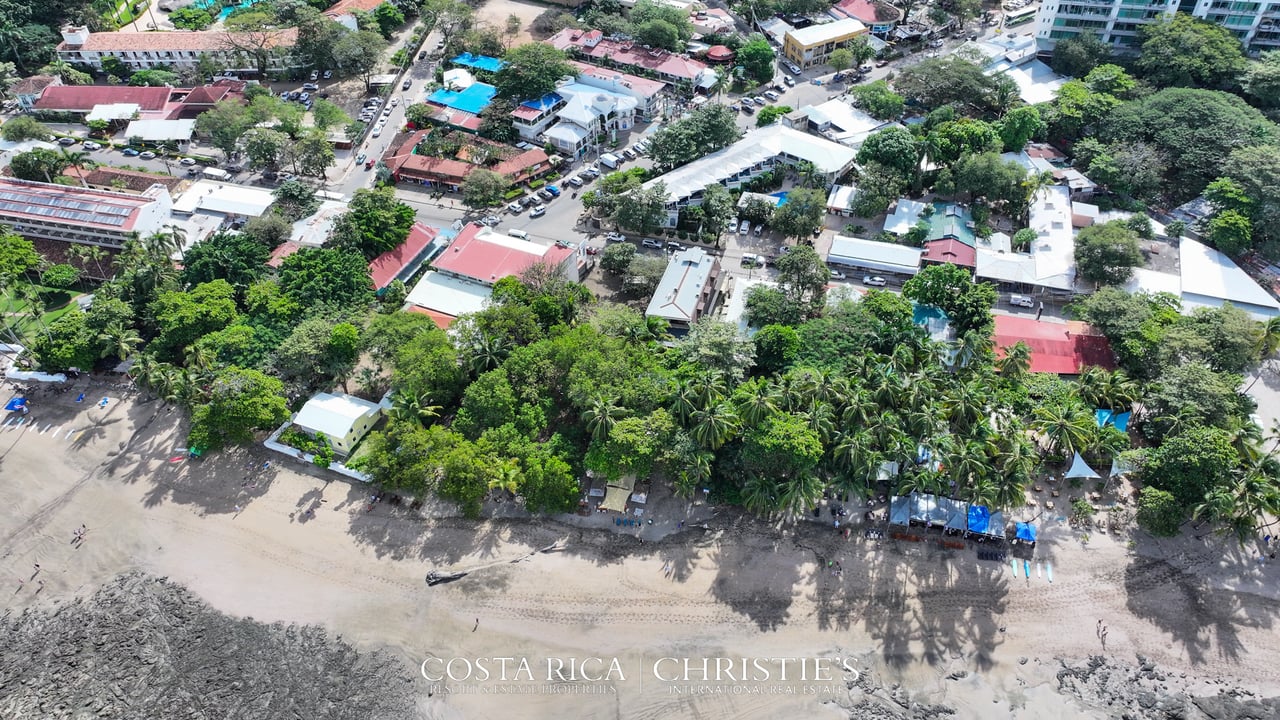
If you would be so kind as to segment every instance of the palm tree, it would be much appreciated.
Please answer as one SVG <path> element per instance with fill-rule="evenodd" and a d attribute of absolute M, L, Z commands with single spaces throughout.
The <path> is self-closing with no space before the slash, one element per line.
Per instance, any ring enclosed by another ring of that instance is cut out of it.
<path fill-rule="evenodd" d="M 82 187 L 87 187 L 87 182 L 82 171 L 84 166 L 90 157 L 87 152 L 79 151 L 71 151 L 65 148 L 59 148 L 59 155 L 63 161 L 69 167 L 75 168 Z"/>
<path fill-rule="evenodd" d="M 186 367 L 201 372 L 207 372 L 212 368 L 217 358 L 207 345 L 198 342 L 189 346 L 185 354 L 186 358 Z"/>
<path fill-rule="evenodd" d="M 717 372 L 706 371 L 694 385 L 695 399 L 698 408 L 706 409 L 722 401 L 728 393 L 724 377 Z"/>
<path fill-rule="evenodd" d="M 775 509 L 777 501 L 778 489 L 777 483 L 769 477 L 758 474 L 752 474 L 747 479 L 743 486 L 741 495 L 744 507 L 751 512 L 762 515 Z"/>
<path fill-rule="evenodd" d="M 101 358 L 115 357 L 122 362 L 142 343 L 142 339 L 138 332 L 131 328 L 126 326 L 121 322 L 117 321 L 106 326 L 98 335 L 98 342 L 102 344 Z"/>
<path fill-rule="evenodd" d="M 505 336 L 481 333 L 472 345 L 470 357 L 472 371 L 477 374 L 499 367 L 509 354 L 510 350 Z"/>
<path fill-rule="evenodd" d="M 808 411 L 800 414 L 805 420 L 809 426 L 818 436 L 824 446 L 828 444 L 836 430 L 835 421 L 835 412 L 830 404 L 823 402 L 815 405 Z"/>
<path fill-rule="evenodd" d="M 695 411 L 691 417 L 693 424 L 691 435 L 700 445 L 711 450 L 717 450 L 736 434 L 740 426 L 737 414 L 731 404 L 727 402 L 721 402 L 711 407 Z"/>
<path fill-rule="evenodd" d="M 591 401 L 587 409 L 583 411 L 581 416 L 586 428 L 591 435 L 593 440 L 602 442 L 607 439 L 610 432 L 618 420 L 626 414 L 625 409 L 616 404 L 617 398 L 596 395 Z"/>
<path fill-rule="evenodd" d="M 772 384 L 766 378 L 756 378 L 739 387 L 738 399 L 738 414 L 743 423 L 749 427 L 758 426 L 778 411 L 778 395 Z"/>
<path fill-rule="evenodd" d="M 1077 403 L 1058 402 L 1037 406 L 1034 410 L 1033 428 L 1049 440 L 1050 448 L 1066 454 L 1087 449 L 1096 430 L 1096 419 Z"/>
<path fill-rule="evenodd" d="M 102 266 L 101 261 L 107 254 L 101 247 L 94 245 L 75 244 L 71 246 L 67 249 L 67 253 L 70 257 L 81 260 L 82 270 L 87 271 L 89 262 L 93 262 L 98 271 L 97 278 L 105 280 L 106 276 Z"/>
<path fill-rule="evenodd" d="M 494 466 L 488 485 L 488 489 L 503 491 L 514 496 L 518 491 L 522 476 L 518 461 L 513 458 L 508 458 Z"/>
<path fill-rule="evenodd" d="M 401 391 L 396 391 L 392 397 L 392 416 L 398 420 L 407 421 L 412 420 L 424 423 L 428 420 L 438 416 L 442 406 L 431 404 L 429 395 L 425 393 L 418 395 L 414 395 Z"/>
<path fill-rule="evenodd" d="M 810 508 L 816 505 L 821 498 L 825 483 L 816 475 L 808 472 L 785 480 L 777 507 L 785 519 L 793 520 L 801 516 Z"/>
<path fill-rule="evenodd" d="M 1014 383 L 1020 383 L 1029 370 L 1031 359 L 1031 350 L 1024 342 L 1019 341 L 1013 345 L 1004 348 L 1005 355 L 996 365 L 1001 376 Z"/>
<path fill-rule="evenodd" d="M 144 353 L 136 357 L 134 362 L 128 370 L 128 374 L 137 385 L 148 390 L 154 391 L 161 378 L 162 366 L 152 355 Z"/>
<path fill-rule="evenodd" d="M 1245 391 L 1247 393 L 1262 375 L 1265 368 L 1271 366 L 1276 352 L 1280 347 L 1280 317 L 1273 317 L 1261 324 L 1260 330 L 1256 336 L 1255 349 L 1262 365 L 1257 369 L 1253 380 Z"/>
<path fill-rule="evenodd" d="M 973 330 L 969 330 L 956 342 L 956 366 L 960 368 L 977 368 L 986 366 L 986 362 L 992 352 L 992 342 L 990 337 Z"/>
<path fill-rule="evenodd" d="M 151 234 L 144 240 L 144 246 L 148 253 L 159 257 L 170 258 L 182 250 L 186 236 L 186 230 L 179 226 L 171 224 L 165 224 L 162 229 Z"/>
<path fill-rule="evenodd" d="M 687 463 L 680 471 L 673 487 L 674 494 L 681 499 L 689 500 L 693 497 L 698 487 L 711 477 L 712 465 L 715 458 L 714 454 L 706 451 L 697 451 L 687 458 Z"/>
<path fill-rule="evenodd" d="M 698 409 L 697 394 L 691 382 L 685 381 L 677 381 L 676 388 L 671 400 L 671 409 L 674 416 L 683 423 L 687 422 L 694 412 Z"/>

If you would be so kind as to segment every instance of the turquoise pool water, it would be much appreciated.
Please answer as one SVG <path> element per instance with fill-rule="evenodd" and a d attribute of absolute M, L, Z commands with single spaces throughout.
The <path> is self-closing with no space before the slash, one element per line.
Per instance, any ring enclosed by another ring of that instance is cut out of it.
<path fill-rule="evenodd" d="M 219 21 L 223 21 L 235 10 L 240 8 L 249 7 L 260 0 L 242 0 L 237 4 L 224 6 L 217 18 Z M 196 0 L 195 6 L 204 9 L 208 9 L 216 4 L 216 0 Z"/>

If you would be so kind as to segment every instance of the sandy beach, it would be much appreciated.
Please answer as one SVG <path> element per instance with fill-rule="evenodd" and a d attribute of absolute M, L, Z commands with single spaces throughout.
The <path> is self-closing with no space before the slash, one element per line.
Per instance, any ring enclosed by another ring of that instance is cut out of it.
<path fill-rule="evenodd" d="M 51 610 L 92 593 L 124 572 L 139 571 L 184 585 L 219 612 L 262 621 L 320 625 L 361 649 L 390 649 L 421 688 L 422 717 L 510 718 L 513 699 L 472 680 L 438 685 L 416 676 L 425 659 L 528 657 L 544 676 L 548 658 L 615 658 L 625 678 L 599 683 L 523 682 L 519 717 L 676 718 L 846 717 L 864 693 L 905 693 L 911 703 L 946 702 L 962 717 L 1011 716 L 1030 718 L 1108 717 L 1057 693 L 1058 658 L 1078 659 L 1102 654 L 1129 662 L 1142 655 L 1169 673 L 1186 673 L 1181 685 L 1196 694 L 1214 694 L 1218 679 L 1270 696 L 1280 692 L 1276 641 L 1277 565 L 1261 564 L 1231 541 L 1210 538 L 1155 542 L 1095 534 L 1086 545 L 1062 522 L 1044 526 L 1030 577 L 1014 577 L 1008 564 L 978 561 L 973 553 L 908 542 L 844 539 L 824 526 L 807 524 L 779 531 L 735 512 L 642 544 L 633 536 L 548 521 L 429 518 L 381 502 L 367 512 L 368 491 L 253 449 L 222 452 L 198 461 L 185 460 L 181 414 L 156 402 L 139 402 L 97 387 L 88 397 L 111 397 L 107 407 L 75 403 L 73 393 L 33 398 L 32 422 L 0 417 L 0 602 L 7 611 Z M 653 668 L 665 658 L 842 658 L 854 668 L 807 694 L 784 683 L 745 683 L 770 692 L 706 691 L 706 683 L 667 682 Z M 429 587 L 423 578 L 430 569 L 473 571 L 461 581 Z M 82 523 L 88 529 L 83 542 L 70 542 Z M 1109 631 L 1103 650 L 1099 620 Z"/>

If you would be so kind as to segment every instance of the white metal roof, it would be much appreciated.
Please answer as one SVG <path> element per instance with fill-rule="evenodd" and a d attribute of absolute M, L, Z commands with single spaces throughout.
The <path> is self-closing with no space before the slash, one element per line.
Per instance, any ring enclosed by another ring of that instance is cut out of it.
<path fill-rule="evenodd" d="M 324 200 L 315 213 L 293 223 L 290 236 L 290 241 L 310 247 L 320 247 L 326 242 L 338 217 L 346 213 L 348 207 L 346 203 L 332 200 Z"/>
<path fill-rule="evenodd" d="M 1040 189 L 1030 206 L 1030 226 L 1037 234 L 1037 239 L 1032 243 L 1031 254 L 1035 261 L 1036 285 L 1066 290 L 1072 288 L 1075 273 L 1074 260 L 1074 232 L 1069 188 L 1061 186 L 1052 186 Z"/>
<path fill-rule="evenodd" d="M 173 211 L 181 213 L 192 213 L 199 211 L 254 217 L 262 215 L 276 201 L 271 191 L 223 182 L 201 180 L 195 183 L 174 202 Z"/>
<path fill-rule="evenodd" d="M 1229 301 L 1251 312 L 1259 312 L 1268 316 L 1280 314 L 1280 303 L 1224 254 L 1194 240 L 1183 238 L 1180 244 L 1182 291 L 1184 304 L 1220 305 L 1222 300 Z"/>
<path fill-rule="evenodd" d="M 491 287 L 434 271 L 428 271 L 409 293 L 406 299 L 411 304 L 455 317 L 468 313 L 474 313 L 483 310 L 487 305 L 492 293 Z"/>
<path fill-rule="evenodd" d="M 811 162 L 821 172 L 831 174 L 840 173 L 852 164 L 857 151 L 840 144 L 777 124 L 755 129 L 734 144 L 703 157 L 646 183 L 646 189 L 659 181 L 665 184 L 670 202 L 678 202 L 700 191 L 710 184 L 724 182 L 768 160 L 784 155 L 790 160 Z"/>
<path fill-rule="evenodd" d="M 663 318 L 673 321 L 691 322 L 696 320 L 698 302 L 717 259 L 699 247 L 691 247 L 673 255 L 646 310 L 646 316 Z"/>
<path fill-rule="evenodd" d="M 794 29 L 787 32 L 791 39 L 802 46 L 807 47 L 828 42 L 833 39 L 856 33 L 866 31 L 865 25 L 856 19 L 846 18 L 829 23 L 817 24 L 801 29 Z"/>
<path fill-rule="evenodd" d="M 380 407 L 376 404 L 353 396 L 343 394 L 320 393 L 310 398 L 292 421 L 303 428 L 329 436 L 339 438 L 345 437 L 359 419 L 379 412 Z"/>
<path fill-rule="evenodd" d="M 85 117 L 85 121 L 102 120 L 108 121 L 129 119 L 138 115 L 141 111 L 141 105 L 134 103 L 96 104 Z"/>
<path fill-rule="evenodd" d="M 590 137 L 591 133 L 589 130 L 574 124 L 568 122 L 564 123 L 559 123 L 546 130 L 543 134 L 549 139 L 557 139 L 563 141 L 563 145 L 575 145 L 584 139 Z"/>
<path fill-rule="evenodd" d="M 924 249 L 845 236 L 837 235 L 833 239 L 830 252 L 827 258 L 828 262 L 882 271 L 915 275 L 918 271 Z"/>
<path fill-rule="evenodd" d="M 158 142 L 167 140 L 182 141 L 188 141 L 193 137 L 196 121 L 192 119 L 180 119 L 178 120 L 139 120 L 131 121 L 126 130 L 126 137 L 130 138 L 139 137 L 145 141 Z"/>
<path fill-rule="evenodd" d="M 928 203 L 912 200 L 908 198 L 899 198 L 893 212 L 886 217 L 883 230 L 903 236 L 919 222 L 926 207 L 930 207 Z"/>
<path fill-rule="evenodd" d="M 833 185 L 828 196 L 827 205 L 828 209 L 849 210 L 853 199 L 856 195 L 856 187 L 852 185 Z"/>

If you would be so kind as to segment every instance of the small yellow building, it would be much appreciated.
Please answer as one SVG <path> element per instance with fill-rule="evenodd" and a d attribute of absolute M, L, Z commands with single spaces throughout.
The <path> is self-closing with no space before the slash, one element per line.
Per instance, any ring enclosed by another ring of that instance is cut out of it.
<path fill-rule="evenodd" d="M 846 18 L 835 22 L 813 25 L 807 28 L 791 30 L 786 33 L 784 41 L 783 54 L 790 61 L 803 68 L 825 64 L 833 51 L 858 36 L 868 34 L 868 29 L 864 24 L 854 18 Z"/>

